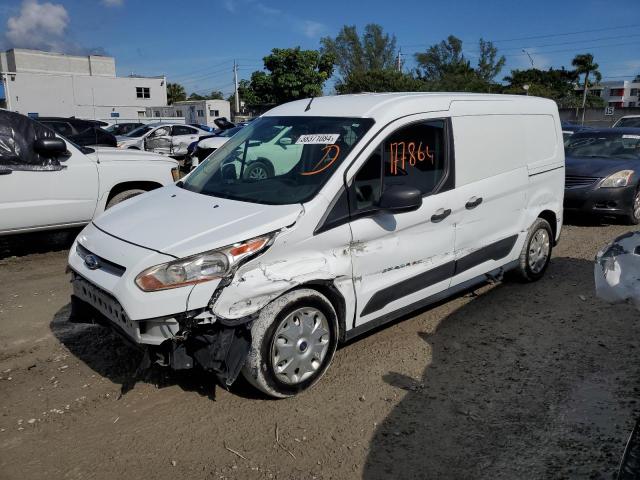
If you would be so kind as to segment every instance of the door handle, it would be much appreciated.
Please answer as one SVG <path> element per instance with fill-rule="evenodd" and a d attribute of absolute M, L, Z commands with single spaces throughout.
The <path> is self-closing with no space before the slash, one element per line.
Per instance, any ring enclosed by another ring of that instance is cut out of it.
<path fill-rule="evenodd" d="M 7 175 L 12 173 L 14 171 L 10 169 L 0 169 L 0 175 Z"/>
<path fill-rule="evenodd" d="M 451 214 L 451 209 L 446 209 L 442 209 L 442 208 L 437 210 L 435 214 L 431 216 L 431 220 L 433 223 L 437 223 L 443 220 Z"/>
<path fill-rule="evenodd" d="M 483 201 L 483 197 L 471 197 L 467 203 L 466 202 L 465 207 L 468 211 L 469 210 L 473 209 L 480 205 Z"/>

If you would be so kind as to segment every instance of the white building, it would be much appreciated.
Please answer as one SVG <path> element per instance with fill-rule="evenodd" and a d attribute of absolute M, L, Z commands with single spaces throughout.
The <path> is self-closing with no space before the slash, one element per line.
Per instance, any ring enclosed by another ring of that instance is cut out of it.
<path fill-rule="evenodd" d="M 598 96 L 604 99 L 608 106 L 612 106 L 617 108 L 632 107 L 636 107 L 640 106 L 640 75 L 633 80 L 615 81 L 602 82 L 589 88 L 588 93 Z M 575 90 L 581 94 L 584 88 L 578 88 Z"/>
<path fill-rule="evenodd" d="M 76 56 L 25 49 L 12 49 L 5 52 L 0 52 L 0 75 L 4 88 L 7 109 L 34 116 L 72 116 L 88 119 L 99 119 L 109 121 L 145 118 L 148 105 L 166 105 L 166 77 L 116 77 L 115 58 L 104 56 Z"/>
<path fill-rule="evenodd" d="M 189 100 L 177 102 L 169 106 L 148 107 L 146 113 L 147 117 L 152 117 L 160 119 L 173 118 L 184 119 L 184 123 L 189 124 L 203 124 L 214 127 L 213 120 L 223 117 L 230 121 L 230 102 L 223 100 Z"/>

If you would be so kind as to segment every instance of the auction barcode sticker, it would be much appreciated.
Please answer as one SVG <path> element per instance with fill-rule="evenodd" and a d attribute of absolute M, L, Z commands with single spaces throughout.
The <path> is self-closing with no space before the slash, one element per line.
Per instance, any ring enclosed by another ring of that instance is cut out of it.
<path fill-rule="evenodd" d="M 307 135 L 302 135 L 297 139 L 296 144 L 334 144 L 337 140 L 341 134 L 305 134 Z"/>

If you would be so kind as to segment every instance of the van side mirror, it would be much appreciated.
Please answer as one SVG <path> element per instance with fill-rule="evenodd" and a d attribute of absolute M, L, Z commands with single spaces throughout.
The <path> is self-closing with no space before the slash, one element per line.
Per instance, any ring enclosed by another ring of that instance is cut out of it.
<path fill-rule="evenodd" d="M 416 188 L 403 185 L 393 185 L 386 188 L 383 192 L 378 204 L 379 209 L 400 213 L 417 210 L 422 204 L 422 193 Z"/>
<path fill-rule="evenodd" d="M 291 145 L 293 142 L 291 138 L 289 137 L 283 137 L 278 140 L 278 144 L 284 147 L 285 146 Z"/>
<path fill-rule="evenodd" d="M 66 142 L 60 138 L 54 137 L 52 138 L 40 138 L 35 140 L 33 145 L 34 151 L 46 158 L 51 158 L 66 154 L 67 150 Z"/>

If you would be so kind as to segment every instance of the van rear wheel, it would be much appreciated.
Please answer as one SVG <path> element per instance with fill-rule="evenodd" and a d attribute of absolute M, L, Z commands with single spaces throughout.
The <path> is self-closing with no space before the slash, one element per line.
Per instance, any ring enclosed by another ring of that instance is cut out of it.
<path fill-rule="evenodd" d="M 529 230 L 521 253 L 519 259 L 519 264 L 516 272 L 519 278 L 526 282 L 531 282 L 539 280 L 544 274 L 550 261 L 553 243 L 553 237 L 551 225 L 544 219 L 538 217 Z"/>
<path fill-rule="evenodd" d="M 323 375 L 331 362 L 337 346 L 338 325 L 336 312 L 329 300 L 323 295 L 313 289 L 299 289 L 287 293 L 262 309 L 252 328 L 252 345 L 242 372 L 244 377 L 255 387 L 270 396 L 278 398 L 290 397 L 313 386 Z"/>

